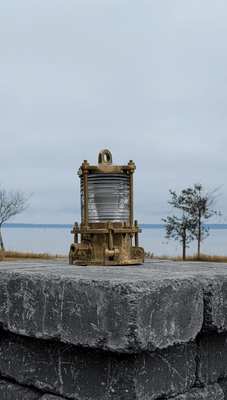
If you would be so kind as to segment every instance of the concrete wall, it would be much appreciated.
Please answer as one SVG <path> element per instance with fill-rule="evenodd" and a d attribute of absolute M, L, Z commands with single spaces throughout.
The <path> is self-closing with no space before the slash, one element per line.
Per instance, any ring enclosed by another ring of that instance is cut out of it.
<path fill-rule="evenodd" d="M 147 261 L 143 266 L 111 267 L 87 267 L 69 266 L 67 262 L 54 260 L 49 262 L 30 262 L 0 263 L 0 400 L 58 400 L 62 399 L 87 400 L 104 400 L 108 399 L 141 400 L 171 399 L 180 400 L 216 400 L 227 399 L 227 266 L 223 264 L 157 262 Z"/>

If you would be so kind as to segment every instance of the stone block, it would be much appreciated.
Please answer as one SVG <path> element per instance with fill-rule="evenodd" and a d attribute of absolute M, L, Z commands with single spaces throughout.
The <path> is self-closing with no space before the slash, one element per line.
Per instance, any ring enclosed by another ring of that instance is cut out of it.
<path fill-rule="evenodd" d="M 181 345 L 171 346 L 166 349 L 158 350 L 154 352 L 146 352 L 139 356 L 136 362 L 135 366 L 137 373 L 135 383 L 137 397 L 135 398 L 142 400 L 152 400 L 164 395 L 167 396 L 173 396 L 180 392 L 184 392 L 190 388 L 195 382 L 196 362 L 196 344 L 192 342 L 187 344 Z"/>
<path fill-rule="evenodd" d="M 224 397 L 225 395 L 224 399 L 227 400 L 227 377 L 226 379 L 224 378 L 225 379 L 220 379 L 218 382 L 224 393 Z"/>
<path fill-rule="evenodd" d="M 177 396 L 172 400 L 225 400 L 224 394 L 220 386 L 216 383 L 212 385 L 211 385 L 201 388 L 193 388 L 191 389 L 186 393 Z"/>
<path fill-rule="evenodd" d="M 220 379 L 227 377 L 227 333 L 225 332 L 223 333 L 210 335 L 206 334 L 200 339 L 198 347 L 198 366 L 197 370 L 198 378 L 199 382 L 209 384 L 219 380 Z"/>
<path fill-rule="evenodd" d="M 58 396 L 50 394 L 45 394 L 38 400 L 67 400 L 67 399 L 61 396 Z"/>
<path fill-rule="evenodd" d="M 206 280 L 204 287 L 204 319 L 203 330 L 204 332 L 209 331 L 219 331 L 219 332 L 227 330 L 227 281 L 225 276 L 221 275 L 222 276 L 216 276 L 211 280 Z"/>
<path fill-rule="evenodd" d="M 14 333 L 46 339 L 57 339 L 66 343 L 88 347 L 114 351 L 121 353 L 137 353 L 141 351 L 165 348 L 176 343 L 185 343 L 195 338 L 201 328 L 203 321 L 203 287 L 199 279 L 195 276 L 190 276 L 188 267 L 184 277 L 181 266 L 170 267 L 175 263 L 154 264 L 146 262 L 143 266 L 106 267 L 94 266 L 83 267 L 47 262 L 37 263 L 11 263 L 7 269 L 7 263 L 0 267 L 0 322 L 2 326 Z"/>
<path fill-rule="evenodd" d="M 13 383 L 3 379 L 0 379 L 0 399 L 3 400 L 39 400 L 41 396 L 41 392 L 32 388 L 28 388 L 23 386 L 16 383 Z"/>
<path fill-rule="evenodd" d="M 2 330 L 0 348 L 0 374 L 17 381 L 24 385 L 31 385 L 37 389 L 77 400 L 103 400 L 112 399 L 117 400 L 121 399 L 128 400 L 152 400 L 163 395 L 174 395 L 178 393 L 187 391 L 195 382 L 196 361 L 196 343 L 183 344 L 152 352 L 143 352 L 139 354 L 122 354 L 98 350 L 85 349 L 51 340 L 44 340 L 20 336 Z"/>
<path fill-rule="evenodd" d="M 84 352 L 82 348 L 75 348 L 75 346 L 61 343 L 57 341 L 38 340 L 34 338 L 25 337 L 2 331 L 1 333 L 0 354 L 0 374 L 7 377 L 15 380 L 25 385 L 31 385 L 43 391 L 70 397 L 75 398 L 82 392 L 85 399 L 97 399 L 102 398 L 103 390 L 107 384 L 108 375 L 107 372 L 110 365 L 108 354 L 90 353 L 86 348 Z"/>

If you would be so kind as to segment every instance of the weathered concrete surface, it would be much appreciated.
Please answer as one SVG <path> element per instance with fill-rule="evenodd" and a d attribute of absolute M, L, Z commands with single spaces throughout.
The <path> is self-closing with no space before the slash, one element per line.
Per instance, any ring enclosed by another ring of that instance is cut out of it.
<path fill-rule="evenodd" d="M 221 388 L 218 383 L 214 383 L 216 384 L 211 385 L 201 388 L 194 388 L 188 391 L 187 393 L 179 395 L 173 398 L 172 400 L 225 400 L 224 394 Z"/>
<path fill-rule="evenodd" d="M 197 347 L 196 343 L 183 344 L 152 352 L 143 352 L 137 355 L 133 354 L 126 354 L 110 353 L 106 351 L 85 349 L 51 340 L 46 340 L 26 337 L 1 330 L 0 335 L 0 374 L 28 386 L 33 386 L 40 390 L 75 399 L 86 400 L 126 399 L 131 400 L 153 400 L 162 395 L 174 395 L 188 390 L 195 383 L 196 373 L 196 355 Z"/>
<path fill-rule="evenodd" d="M 3 400 L 40 400 L 41 394 L 41 392 L 37 390 L 31 388 L 27 388 L 20 385 L 16 383 L 13 383 L 3 379 L 0 379 L 0 399 Z"/>
<path fill-rule="evenodd" d="M 226 275 L 221 274 L 221 275 L 216 276 L 211 279 L 206 279 L 204 290 L 204 322 L 203 331 L 217 330 L 219 332 L 227 330 L 227 282 Z M 224 270 L 227 268 L 225 267 L 222 269 Z"/>
<path fill-rule="evenodd" d="M 0 263 L 0 322 L 6 329 L 19 334 L 41 338 L 55 338 L 68 343 L 120 352 L 136 352 L 166 347 L 175 343 L 184 343 L 195 338 L 200 331 L 204 320 L 203 330 L 227 330 L 227 264 L 198 263 L 148 262 L 141 266 L 93 266 L 72 266 L 63 261 L 59 262 L 29 262 Z"/>
<path fill-rule="evenodd" d="M 143 266 L 105 267 L 86 267 L 70 266 L 63 262 L 17 262 L 17 263 L 0 263 L 0 322 L 6 329 L 19 334 L 41 338 L 57 338 L 64 342 L 96 348 L 108 349 L 119 352 L 136 352 L 147 349 L 164 348 L 175 343 L 183 343 L 195 338 L 201 328 L 203 320 L 203 287 L 195 268 L 193 272 L 190 264 L 164 263 L 157 263 L 146 262 Z"/>
<path fill-rule="evenodd" d="M 25 394 L 23 399 L 27 400 L 25 391 L 37 387 L 30 400 L 57 400 L 64 399 L 85 400 L 151 400 L 171 398 L 178 400 L 227 400 L 227 320 L 227 264 L 156 262 L 146 262 L 144 266 L 112 267 L 86 267 L 70 266 L 65 262 L 29 262 L 0 263 L 0 376 L 4 382 L 0 386 L 0 400 L 21 400 L 18 394 L 18 382 Z"/>
<path fill-rule="evenodd" d="M 195 382 L 196 374 L 196 355 L 197 347 L 195 342 L 189 342 L 191 343 L 181 345 L 171 346 L 166 349 L 158 350 L 154 352 L 146 352 L 138 356 L 135 365 L 135 369 L 137 372 L 135 375 L 135 385 L 136 399 L 147 400 L 151 400 L 159 398 L 164 395 L 171 397 L 179 393 L 184 392 L 191 388 Z"/>
<path fill-rule="evenodd" d="M 224 393 L 224 397 L 225 395 L 224 399 L 226 400 L 227 398 L 227 377 L 223 378 L 225 379 L 220 379 L 219 382 L 218 382 Z"/>
<path fill-rule="evenodd" d="M 61 396 L 58 396 L 50 394 L 45 394 L 38 400 L 67 400 Z"/>
<path fill-rule="evenodd" d="M 218 334 L 208 335 L 203 336 L 199 342 L 198 351 L 198 379 L 201 383 L 205 383 L 209 384 L 219 380 L 227 376 L 227 332 Z"/>

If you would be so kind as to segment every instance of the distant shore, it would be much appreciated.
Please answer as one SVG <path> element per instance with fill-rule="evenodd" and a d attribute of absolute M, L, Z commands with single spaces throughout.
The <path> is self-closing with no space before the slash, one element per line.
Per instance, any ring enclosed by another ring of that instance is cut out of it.
<path fill-rule="evenodd" d="M 72 229 L 74 225 L 72 224 L 41 224 L 21 223 L 5 223 L 1 226 L 4 228 L 67 228 Z M 145 229 L 164 229 L 166 225 L 162 224 L 139 224 L 140 228 Z M 204 227 L 210 227 L 210 229 L 227 229 L 227 224 L 203 224 Z"/>

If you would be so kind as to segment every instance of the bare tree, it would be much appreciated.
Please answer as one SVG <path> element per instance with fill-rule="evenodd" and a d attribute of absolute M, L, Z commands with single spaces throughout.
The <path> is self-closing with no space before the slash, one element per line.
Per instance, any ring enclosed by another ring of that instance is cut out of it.
<path fill-rule="evenodd" d="M 30 197 L 29 195 L 29 198 L 25 198 L 21 192 L 19 190 L 14 192 L 12 190 L 8 192 L 4 189 L 0 187 L 0 249 L 4 251 L 5 250 L 2 236 L 1 229 L 3 223 L 8 220 L 12 217 L 24 211 L 28 206 L 29 205 L 27 201 Z"/>

